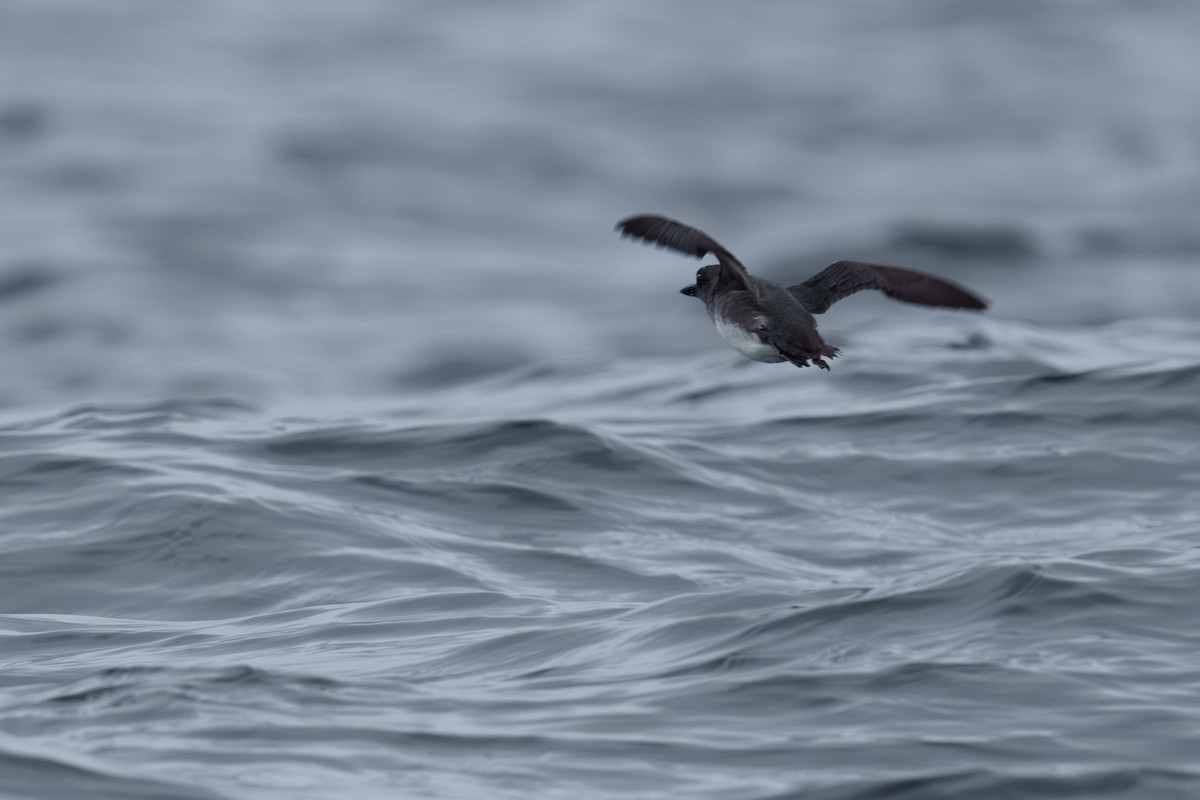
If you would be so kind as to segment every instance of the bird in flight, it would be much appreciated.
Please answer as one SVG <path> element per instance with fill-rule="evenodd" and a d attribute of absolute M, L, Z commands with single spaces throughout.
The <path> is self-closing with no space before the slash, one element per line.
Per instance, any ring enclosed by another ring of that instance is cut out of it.
<path fill-rule="evenodd" d="M 927 274 L 903 268 L 848 261 L 837 261 L 802 283 L 787 287 L 751 275 L 732 253 L 702 231 L 666 217 L 641 214 L 621 221 L 616 228 L 621 235 L 702 259 L 708 253 L 716 257 L 718 263 L 701 267 L 696 274 L 696 282 L 681 289 L 681 293 L 702 300 L 720 335 L 741 354 L 753 360 L 768 363 L 789 362 L 801 368 L 815 364 L 826 371 L 830 367 L 824 359 L 837 356 L 839 351 L 824 341 L 817 330 L 814 314 L 821 314 L 840 299 L 870 288 L 901 301 L 927 306 L 982 310 L 988 303 L 966 289 Z"/>

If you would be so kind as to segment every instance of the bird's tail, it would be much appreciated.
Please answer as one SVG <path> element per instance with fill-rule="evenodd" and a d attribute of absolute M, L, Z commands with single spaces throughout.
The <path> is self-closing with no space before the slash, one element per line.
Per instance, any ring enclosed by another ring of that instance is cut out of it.
<path fill-rule="evenodd" d="M 830 368 L 824 359 L 837 357 L 840 353 L 839 349 L 832 346 L 818 338 L 814 345 L 795 352 L 786 352 L 782 353 L 788 361 L 798 367 L 808 367 L 810 363 L 828 371 Z"/>

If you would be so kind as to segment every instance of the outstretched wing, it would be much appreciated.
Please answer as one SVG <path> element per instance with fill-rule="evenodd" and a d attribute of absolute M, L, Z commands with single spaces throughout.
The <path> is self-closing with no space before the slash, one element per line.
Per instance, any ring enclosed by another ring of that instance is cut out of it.
<path fill-rule="evenodd" d="M 618 222 L 617 229 L 623 237 L 635 238 L 662 248 L 668 248 L 700 259 L 710 253 L 716 256 L 721 267 L 718 281 L 727 285 L 721 288 L 736 290 L 744 290 L 756 293 L 744 267 L 728 250 L 702 231 L 666 217 L 654 215 L 639 215 Z"/>
<path fill-rule="evenodd" d="M 870 289 L 878 290 L 890 297 L 905 302 L 928 306 L 982 310 L 987 307 L 987 302 L 964 288 L 931 275 L 903 268 L 844 261 L 837 261 L 803 283 L 788 288 L 812 314 L 824 313 L 835 302 L 860 291 Z"/>

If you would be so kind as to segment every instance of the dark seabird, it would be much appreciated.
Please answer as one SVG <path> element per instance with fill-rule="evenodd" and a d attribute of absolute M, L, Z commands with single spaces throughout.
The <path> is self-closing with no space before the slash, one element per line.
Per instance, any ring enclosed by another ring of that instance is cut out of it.
<path fill-rule="evenodd" d="M 876 289 L 894 299 L 921 305 L 982 310 L 988 303 L 965 289 L 935 277 L 909 269 L 839 260 L 799 285 L 787 287 L 750 275 L 736 257 L 704 232 L 663 216 L 645 215 L 627 218 L 616 225 L 620 234 L 699 258 L 711 253 L 719 262 L 698 269 L 696 283 L 680 289 L 681 293 L 702 300 L 719 333 L 733 347 L 751 360 L 772 363 L 787 361 L 801 368 L 813 363 L 826 370 L 830 369 L 824 358 L 836 357 L 839 351 L 822 340 L 813 315 L 823 313 L 838 300 L 865 289 Z"/>

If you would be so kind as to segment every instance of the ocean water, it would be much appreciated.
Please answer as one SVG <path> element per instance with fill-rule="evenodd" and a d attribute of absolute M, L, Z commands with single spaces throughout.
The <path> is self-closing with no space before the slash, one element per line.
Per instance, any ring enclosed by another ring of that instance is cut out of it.
<path fill-rule="evenodd" d="M 216 2 L 17 0 L 0 18 L 0 638 L 0 798 L 818 798 L 1192 798 L 1200 794 L 1200 100 L 1200 6 L 1187 2 L 657 3 Z M 837 257 L 905 264 L 960 281 L 993 301 L 987 314 L 931 311 L 859 294 L 819 319 L 824 336 L 843 351 L 830 373 L 744 361 L 718 339 L 697 301 L 678 295 L 699 262 L 617 239 L 612 224 L 639 211 L 665 213 L 706 229 L 764 277 L 801 280 Z"/>

